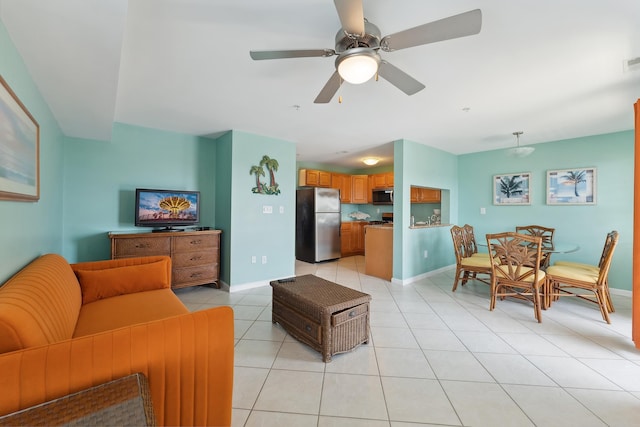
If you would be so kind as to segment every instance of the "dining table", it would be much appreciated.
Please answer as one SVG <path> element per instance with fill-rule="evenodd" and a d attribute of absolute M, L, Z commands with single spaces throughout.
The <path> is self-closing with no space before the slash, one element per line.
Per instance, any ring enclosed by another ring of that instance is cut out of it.
<path fill-rule="evenodd" d="M 579 245 L 572 243 L 554 243 L 553 247 L 542 247 L 541 250 L 544 253 L 563 253 L 563 254 L 576 252 L 580 249 Z M 477 242 L 477 246 L 487 249 L 488 247 L 486 240 L 485 242 Z"/>

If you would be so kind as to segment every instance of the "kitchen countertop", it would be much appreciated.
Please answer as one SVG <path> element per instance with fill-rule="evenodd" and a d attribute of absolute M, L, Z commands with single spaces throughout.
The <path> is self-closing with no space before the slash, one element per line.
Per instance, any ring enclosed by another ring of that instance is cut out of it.
<path fill-rule="evenodd" d="M 408 227 L 411 229 L 433 228 L 442 227 L 449 227 L 452 225 L 450 224 L 434 224 L 428 225 L 430 224 L 419 225 L 417 224 L 413 226 Z"/>

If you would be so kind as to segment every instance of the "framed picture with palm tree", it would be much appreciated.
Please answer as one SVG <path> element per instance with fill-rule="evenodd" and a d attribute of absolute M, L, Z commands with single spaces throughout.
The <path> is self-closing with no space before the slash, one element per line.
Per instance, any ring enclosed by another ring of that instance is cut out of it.
<path fill-rule="evenodd" d="M 493 205 L 530 205 L 531 177 L 531 173 L 526 173 L 504 174 L 494 175 L 493 180 Z"/>
<path fill-rule="evenodd" d="M 596 168 L 571 168 L 573 169 L 551 170 L 547 171 L 547 205 L 592 205 L 596 204 Z"/>

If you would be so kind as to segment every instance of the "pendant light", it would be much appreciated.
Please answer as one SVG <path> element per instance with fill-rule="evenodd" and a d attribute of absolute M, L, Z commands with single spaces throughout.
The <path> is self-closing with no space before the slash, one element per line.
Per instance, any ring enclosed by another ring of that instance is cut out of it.
<path fill-rule="evenodd" d="M 516 136 L 517 146 L 508 150 L 508 155 L 514 157 L 525 157 L 529 155 L 534 152 L 535 148 L 529 146 L 521 147 L 519 143 L 519 138 L 523 133 L 523 131 L 517 131 L 512 134 Z"/>

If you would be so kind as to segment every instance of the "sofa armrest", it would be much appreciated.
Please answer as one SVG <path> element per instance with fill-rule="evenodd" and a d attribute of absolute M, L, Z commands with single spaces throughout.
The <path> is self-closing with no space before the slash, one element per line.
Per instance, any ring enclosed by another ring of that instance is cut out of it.
<path fill-rule="evenodd" d="M 148 377 L 157 425 L 231 425 L 234 343 L 233 312 L 230 307 L 218 307 L 165 319 L 0 355 L 0 389 L 4 391 L 0 403 L 0 414 L 6 414 L 138 372 Z"/>

